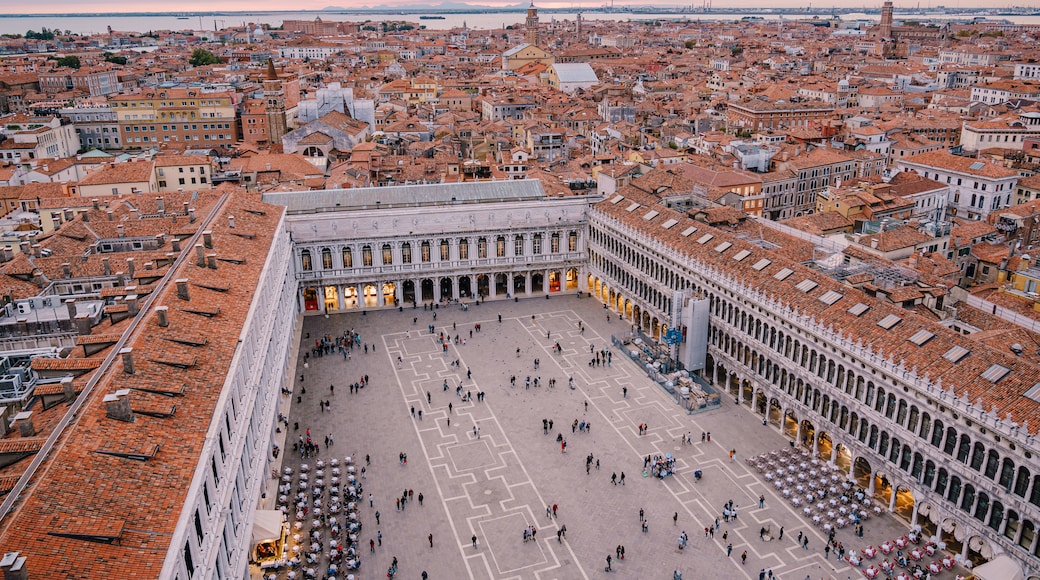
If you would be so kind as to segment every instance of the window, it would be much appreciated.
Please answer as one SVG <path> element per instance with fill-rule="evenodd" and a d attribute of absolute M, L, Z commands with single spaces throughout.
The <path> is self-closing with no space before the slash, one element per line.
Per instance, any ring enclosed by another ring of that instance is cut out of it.
<path fill-rule="evenodd" d="M 384 244 L 382 247 L 382 265 L 391 265 L 393 262 L 392 249 L 389 244 Z"/>
<path fill-rule="evenodd" d="M 327 270 L 333 268 L 331 249 L 325 247 L 322 251 L 322 267 Z"/>
<path fill-rule="evenodd" d="M 424 241 L 421 245 L 421 260 L 423 263 L 427 263 L 431 262 L 431 249 L 429 241 Z"/>
<path fill-rule="evenodd" d="M 496 239 L 496 257 L 505 257 L 505 236 L 498 236 Z"/>
<path fill-rule="evenodd" d="M 553 233 L 551 237 L 550 246 L 550 252 L 555 254 L 560 252 L 560 237 L 559 233 Z"/>
<path fill-rule="evenodd" d="M 364 245 L 362 251 L 363 267 L 371 267 L 373 258 L 372 257 L 372 248 L 368 245 Z"/>
<path fill-rule="evenodd" d="M 542 252 L 542 234 L 534 234 L 533 239 L 533 249 L 532 253 L 535 255 L 540 255 Z"/>
<path fill-rule="evenodd" d="M 311 255 L 309 250 L 303 250 L 301 253 L 301 266 L 304 271 L 311 271 L 313 268 Z"/>
<path fill-rule="evenodd" d="M 446 261 L 450 260 L 450 245 L 448 239 L 443 239 L 440 243 L 440 261 Z"/>
<path fill-rule="evenodd" d="M 341 251 L 343 264 L 344 268 L 352 268 L 352 248 L 346 247 Z"/>
<path fill-rule="evenodd" d="M 406 242 L 402 245 L 402 262 L 405 264 L 412 264 L 412 258 L 411 247 L 410 243 Z"/>
<path fill-rule="evenodd" d="M 524 237 L 521 235 L 516 235 L 514 239 L 514 256 L 520 256 L 524 255 Z"/>
<path fill-rule="evenodd" d="M 571 231 L 568 235 L 568 252 L 577 252 L 577 231 Z"/>
<path fill-rule="evenodd" d="M 486 238 L 480 237 L 482 238 L 478 238 L 478 259 L 486 259 L 488 256 L 488 246 Z"/>
<path fill-rule="evenodd" d="M 459 253 L 459 258 L 462 260 L 468 260 L 468 240 L 464 238 L 459 241 L 459 245 L 458 249 Z"/>

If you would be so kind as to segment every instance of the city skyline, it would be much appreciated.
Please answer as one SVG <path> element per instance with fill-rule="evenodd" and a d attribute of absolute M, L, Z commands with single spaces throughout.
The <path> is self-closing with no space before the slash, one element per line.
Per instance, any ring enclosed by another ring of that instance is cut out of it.
<path fill-rule="evenodd" d="M 521 8 L 525 3 L 508 0 L 483 0 L 475 2 L 443 2 L 427 0 L 406 0 L 392 3 L 376 1 L 323 0 L 304 0 L 288 10 L 282 4 L 253 2 L 246 0 L 222 0 L 218 2 L 158 0 L 148 4 L 147 13 L 187 13 L 291 11 L 316 11 L 333 7 L 348 10 L 391 10 L 431 6 L 454 10 L 465 10 L 465 6 L 503 8 Z M 10 16 L 43 14 L 143 13 L 141 4 L 127 0 L 60 0 L 27 10 L 25 5 L 0 6 L 0 15 Z M 1020 3 L 997 0 L 972 0 L 963 2 L 956 0 L 952 2 L 895 2 L 896 10 L 912 10 L 942 7 L 952 11 L 967 11 L 975 9 L 1010 8 L 1020 6 Z M 754 8 L 796 8 L 805 6 L 804 2 L 793 0 L 780 0 L 766 4 L 759 0 L 732 0 L 724 5 L 716 3 L 711 6 L 716 11 L 731 8 L 735 11 Z M 682 7 L 701 9 L 703 2 L 662 2 L 650 0 L 627 0 L 623 2 L 613 2 L 614 7 L 648 8 L 655 7 L 669 10 Z M 588 10 L 601 8 L 609 3 L 589 0 L 584 2 L 564 1 L 549 1 L 535 2 L 536 7 L 544 9 L 563 9 Z M 819 5 L 820 10 L 831 8 L 877 10 L 881 3 L 856 0 L 834 0 Z"/>

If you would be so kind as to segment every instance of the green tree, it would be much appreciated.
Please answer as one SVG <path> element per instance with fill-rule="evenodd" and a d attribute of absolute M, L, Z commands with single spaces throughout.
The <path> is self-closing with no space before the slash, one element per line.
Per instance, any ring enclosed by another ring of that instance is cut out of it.
<path fill-rule="evenodd" d="M 28 30 L 25 35 L 25 38 L 29 39 L 38 40 L 54 40 L 54 33 L 45 27 L 43 27 L 39 33 L 33 30 Z"/>
<path fill-rule="evenodd" d="M 691 49 L 695 48 L 696 44 L 693 40 L 687 40 L 684 45 L 686 49 L 690 50 Z"/>
<path fill-rule="evenodd" d="M 128 61 L 127 57 L 119 55 L 114 54 L 109 52 L 105 52 L 104 57 L 105 61 L 116 64 L 121 65 L 125 65 Z"/>
<path fill-rule="evenodd" d="M 201 48 L 197 48 L 193 52 L 189 60 L 189 64 L 194 67 L 202 66 L 219 63 L 220 61 L 219 57 L 208 51 Z"/>
<path fill-rule="evenodd" d="M 69 55 L 57 59 L 56 63 L 58 67 L 67 67 L 75 69 L 79 69 L 81 65 L 80 60 L 77 56 Z"/>

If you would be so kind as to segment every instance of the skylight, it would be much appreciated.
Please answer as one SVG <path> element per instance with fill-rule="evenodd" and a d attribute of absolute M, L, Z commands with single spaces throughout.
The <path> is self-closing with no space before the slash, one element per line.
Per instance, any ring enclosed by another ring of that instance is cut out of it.
<path fill-rule="evenodd" d="M 683 231 L 681 235 L 684 237 L 688 237 L 699 230 L 695 227 L 694 226 L 690 226 Z"/>
<path fill-rule="evenodd" d="M 622 195 L 618 195 L 613 198 L 610 201 L 611 204 L 615 204 L 615 205 L 625 199 Z"/>
<path fill-rule="evenodd" d="M 981 374 L 982 378 L 990 381 L 996 383 L 1002 379 L 1008 374 L 1010 373 L 1010 369 L 998 364 L 994 364 Z"/>
<path fill-rule="evenodd" d="M 751 252 L 747 250 L 742 250 L 732 257 L 736 261 L 742 261 L 749 256 L 750 256 Z"/>
<path fill-rule="evenodd" d="M 953 363 L 958 363 L 971 352 L 967 349 L 959 345 L 953 347 L 943 355 L 943 358 Z"/>
<path fill-rule="evenodd" d="M 774 278 L 781 281 L 785 280 L 787 278 L 795 272 L 788 268 L 784 268 L 775 274 L 774 273 Z"/>
<path fill-rule="evenodd" d="M 626 212 L 631 212 L 640 207 L 640 204 L 638 203 L 633 202 L 631 205 L 626 208 Z"/>
<path fill-rule="evenodd" d="M 760 271 L 762 270 L 771 264 L 771 260 L 764 258 L 761 259 L 752 266 L 752 270 Z"/>
<path fill-rule="evenodd" d="M 674 219 L 669 219 L 663 223 L 662 226 L 663 229 L 669 229 L 678 223 L 678 220 Z"/>
<path fill-rule="evenodd" d="M 886 330 L 889 330 L 902 321 L 902 318 L 896 315 L 892 314 L 885 317 L 878 322 L 878 326 Z"/>
<path fill-rule="evenodd" d="M 818 283 L 810 279 L 806 279 L 796 285 L 796 288 L 804 293 L 808 293 L 817 287 Z"/>
<path fill-rule="evenodd" d="M 985 162 L 976 161 L 976 162 L 971 163 L 969 166 L 969 170 L 977 171 L 982 169 L 986 166 Z"/>
<path fill-rule="evenodd" d="M 697 242 L 698 243 L 702 245 L 705 244 L 714 238 L 713 234 L 707 233 L 709 234 L 705 234 L 698 239 Z"/>
<path fill-rule="evenodd" d="M 922 346 L 930 340 L 935 337 L 935 334 L 927 330 L 922 329 L 917 332 L 909 338 L 909 341 L 918 346 Z"/>
<path fill-rule="evenodd" d="M 861 316 L 870 309 L 870 306 L 863 303 L 858 303 L 852 307 L 847 312 L 852 315 L 857 317 Z"/>
<path fill-rule="evenodd" d="M 820 301 L 828 305 L 832 305 L 842 298 L 843 294 L 837 292 L 832 290 L 833 291 L 828 291 L 819 297 Z"/>
<path fill-rule="evenodd" d="M 644 215 L 643 219 L 648 221 L 653 219 L 654 218 L 660 214 L 657 210 L 652 210 L 645 215 Z"/>
<path fill-rule="evenodd" d="M 716 252 L 721 253 L 732 247 L 732 243 L 728 242 L 723 242 L 714 248 Z"/>

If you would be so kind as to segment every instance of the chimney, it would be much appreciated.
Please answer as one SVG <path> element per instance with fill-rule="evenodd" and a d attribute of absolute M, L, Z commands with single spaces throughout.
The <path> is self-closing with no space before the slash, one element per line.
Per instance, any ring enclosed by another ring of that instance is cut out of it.
<path fill-rule="evenodd" d="M 122 224 L 118 224 L 117 227 L 117 233 L 119 238 L 121 238 L 125 237 L 125 226 Z"/>
<path fill-rule="evenodd" d="M 31 250 L 31 246 L 29 242 L 27 241 L 22 241 L 24 242 L 20 242 L 19 247 L 23 254 L 28 255 L 29 255 Z"/>
<path fill-rule="evenodd" d="M 877 249 L 878 245 L 879 242 L 877 238 L 871 238 L 870 243 L 870 247 L 873 249 Z"/>
<path fill-rule="evenodd" d="M 33 273 L 33 281 L 39 288 L 43 288 L 45 285 L 45 279 L 41 270 L 35 270 Z"/>
<path fill-rule="evenodd" d="M 156 198 L 157 211 L 160 215 L 165 213 L 165 205 L 164 198 L 160 196 Z"/>
<path fill-rule="evenodd" d="M 110 261 L 109 257 L 105 256 L 107 257 L 102 257 L 102 262 L 104 275 L 107 276 L 111 275 Z"/>
<path fill-rule="evenodd" d="M 229 215 L 228 218 L 229 224 L 229 228 L 234 230 L 235 226 L 235 218 L 233 215 Z"/>
<path fill-rule="evenodd" d="M 207 266 L 212 269 L 218 269 L 217 262 L 217 255 L 212 253 L 206 255 L 207 261 Z"/>
<path fill-rule="evenodd" d="M 172 245 L 173 251 L 179 253 L 181 250 L 181 239 L 179 238 L 174 238 L 172 241 Z"/>
<path fill-rule="evenodd" d="M 186 215 L 189 213 L 189 202 L 185 201 L 183 202 L 182 203 L 182 213 Z"/>
<path fill-rule="evenodd" d="M 126 422 L 133 422 L 133 413 L 130 406 L 130 389 L 123 389 L 107 395 L 102 399 L 106 406 L 106 414 L 108 418 Z"/>
<path fill-rule="evenodd" d="M 90 222 L 89 221 L 89 212 L 86 210 L 82 210 L 80 213 L 81 218 L 84 223 Z"/>
<path fill-rule="evenodd" d="M 65 303 L 70 320 L 74 320 L 77 314 L 76 299 L 65 299 L 64 303 Z"/>
<path fill-rule="evenodd" d="M 92 198 L 92 205 L 93 209 L 97 210 L 100 208 L 99 203 L 99 199 L 97 198 Z"/>
<path fill-rule="evenodd" d="M 41 257 L 42 246 L 39 244 L 32 244 L 31 247 L 33 255 L 36 259 Z"/>
<path fill-rule="evenodd" d="M 68 262 L 64 262 L 61 264 L 63 275 L 63 277 L 67 279 L 72 277 L 71 270 L 71 264 Z"/>
<path fill-rule="evenodd" d="M 131 294 L 126 296 L 125 301 L 128 307 L 128 313 L 131 317 L 135 316 L 140 312 L 138 303 L 139 297 L 137 294 Z"/>
<path fill-rule="evenodd" d="M 166 235 L 162 233 L 155 235 L 157 246 L 158 247 L 162 247 L 165 243 Z"/>
<path fill-rule="evenodd" d="M 33 411 L 22 411 L 14 416 L 12 423 L 12 426 L 17 425 L 19 432 L 22 437 L 33 437 L 36 432 L 31 418 Z"/>
<path fill-rule="evenodd" d="M 265 166 L 265 170 L 267 171 L 271 171 L 271 165 L 270 163 L 266 163 Z"/>
<path fill-rule="evenodd" d="M 153 261 L 149 261 L 144 263 L 144 269 L 147 270 L 153 270 L 154 268 L 154 263 Z"/>
<path fill-rule="evenodd" d="M 108 221 L 114 221 L 114 212 L 111 210 L 106 210 L 106 213 Z"/>
<path fill-rule="evenodd" d="M 59 230 L 62 224 L 62 212 L 52 212 L 51 214 L 52 226 L 54 230 Z"/>
<path fill-rule="evenodd" d="M 202 232 L 203 236 L 203 240 L 204 246 L 208 249 L 213 249 L 213 245 L 212 232 L 211 230 L 206 230 Z"/>
<path fill-rule="evenodd" d="M 122 348 L 119 352 L 122 358 L 124 372 L 131 375 L 135 374 L 134 370 L 132 353 L 133 349 L 131 348 Z"/>
<path fill-rule="evenodd" d="M 155 308 L 158 326 L 165 328 L 169 326 L 168 311 L 168 306 L 159 306 Z"/>
<path fill-rule="evenodd" d="M 64 208 L 66 209 L 63 209 L 64 216 L 64 220 L 67 221 L 72 221 L 74 218 L 74 211 L 68 208 Z"/>
<path fill-rule="evenodd" d="M 194 223 L 196 219 L 196 215 L 195 208 L 190 208 L 188 209 L 189 221 L 190 223 Z"/>
<path fill-rule="evenodd" d="M 126 258 L 126 262 L 128 273 L 129 278 L 132 279 L 134 278 L 135 270 L 135 260 L 132 256 L 128 258 Z"/>
<path fill-rule="evenodd" d="M 183 278 L 175 280 L 177 291 L 177 297 L 183 300 L 190 301 L 189 291 L 188 286 L 188 279 Z"/>
<path fill-rule="evenodd" d="M 64 396 L 66 401 L 70 401 L 75 398 L 74 379 L 71 377 L 65 377 L 61 379 L 61 383 L 63 391 Z"/>
<path fill-rule="evenodd" d="M 116 279 L 116 286 L 119 287 L 126 285 L 125 272 L 119 271 L 115 273 Z"/>
<path fill-rule="evenodd" d="M 197 265 L 200 267 L 205 267 L 205 250 L 203 244 L 196 244 L 195 246 L 197 257 Z"/>
<path fill-rule="evenodd" d="M 81 336 L 85 336 L 91 334 L 92 324 L 89 314 L 83 313 L 84 314 L 79 314 L 74 318 L 75 322 L 77 334 Z"/>
<path fill-rule="evenodd" d="M 13 250 L 11 246 L 6 246 L 2 248 L 2 258 L 3 262 L 7 262 L 13 260 Z"/>
<path fill-rule="evenodd" d="M 26 557 L 15 551 L 11 552 L 5 553 L 0 561 L 0 570 L 2 570 L 4 580 L 28 580 L 29 576 L 26 567 Z"/>

